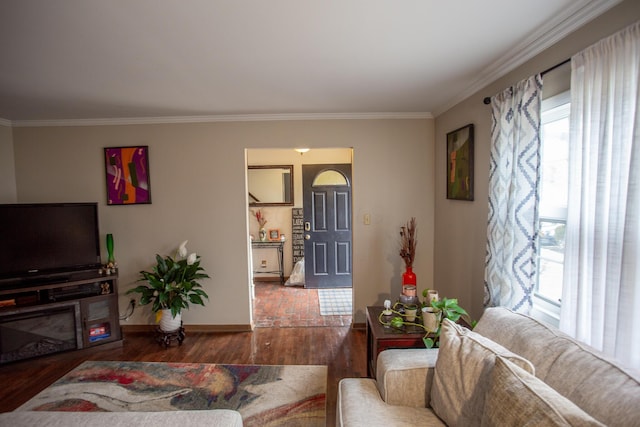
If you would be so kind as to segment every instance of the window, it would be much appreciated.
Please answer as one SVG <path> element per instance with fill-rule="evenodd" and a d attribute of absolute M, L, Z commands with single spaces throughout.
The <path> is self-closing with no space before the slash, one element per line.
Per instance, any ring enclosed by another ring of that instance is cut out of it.
<path fill-rule="evenodd" d="M 344 186 L 348 185 L 346 177 L 341 173 L 337 171 L 333 170 L 325 170 L 316 176 L 312 184 L 313 187 L 318 186 Z"/>
<path fill-rule="evenodd" d="M 565 235 L 567 212 L 568 188 L 568 155 L 569 133 L 570 92 L 566 92 L 544 100 L 542 106 L 542 134 L 540 202 L 538 254 L 538 280 L 536 288 L 534 305 L 551 315 L 557 322 L 562 293 Z"/>

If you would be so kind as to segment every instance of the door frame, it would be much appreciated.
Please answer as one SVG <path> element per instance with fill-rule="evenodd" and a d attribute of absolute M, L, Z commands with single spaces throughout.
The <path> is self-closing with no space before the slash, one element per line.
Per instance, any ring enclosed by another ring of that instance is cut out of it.
<path fill-rule="evenodd" d="M 294 151 L 294 147 L 298 146 L 297 141 L 290 147 L 276 147 L 272 146 L 258 147 L 244 147 L 244 163 L 245 183 L 247 179 L 247 166 L 250 164 L 258 164 L 253 161 L 250 162 L 250 152 L 254 157 L 259 152 L 267 153 L 268 156 L 273 156 L 273 152 L 278 151 L 282 151 L 289 158 L 287 152 L 293 155 L 292 159 L 285 162 L 294 165 L 294 173 L 300 175 L 300 184 L 295 184 L 296 188 L 302 188 L 301 181 L 302 174 L 301 169 L 302 164 L 309 163 L 349 163 L 352 167 L 352 192 L 354 183 L 353 177 L 354 159 L 354 146 L 340 146 L 311 148 L 310 152 L 302 154 Z M 247 242 L 247 271 L 249 275 L 247 285 L 248 289 L 249 307 L 249 319 L 251 325 L 255 325 L 254 318 L 253 283 L 251 243 L 249 238 L 250 226 L 250 221 L 256 221 L 250 214 L 248 203 L 249 203 L 248 194 L 246 194 L 245 209 Z M 353 195 L 352 193 L 351 208 L 351 218 L 352 228 L 354 223 L 353 200 Z M 321 153 L 326 152 L 333 150 L 339 151 L 335 156 Z M 353 271 L 352 273 L 352 298 L 354 291 Z M 302 207 L 302 203 L 298 206 L 294 205 L 293 207 Z M 283 159 L 280 159 L 278 164 L 282 163 Z M 352 244 L 353 242 L 353 229 L 352 231 Z M 320 156 L 314 157 L 320 152 Z M 330 162 L 326 160 L 330 157 Z M 297 201 L 297 194 L 295 198 Z"/>

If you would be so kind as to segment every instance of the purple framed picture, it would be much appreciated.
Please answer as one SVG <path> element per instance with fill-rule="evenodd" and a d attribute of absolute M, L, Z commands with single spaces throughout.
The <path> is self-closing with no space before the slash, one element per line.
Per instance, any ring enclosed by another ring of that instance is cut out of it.
<path fill-rule="evenodd" d="M 135 146 L 133 147 L 108 147 L 104 149 L 105 155 L 105 162 L 107 193 L 107 205 L 151 204 L 148 152 L 148 146 Z"/>

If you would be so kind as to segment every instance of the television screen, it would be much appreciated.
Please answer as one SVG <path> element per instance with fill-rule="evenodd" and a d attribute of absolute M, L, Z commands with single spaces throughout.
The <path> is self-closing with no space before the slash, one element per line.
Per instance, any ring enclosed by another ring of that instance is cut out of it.
<path fill-rule="evenodd" d="M 100 251 L 97 203 L 61 203 L 59 204 L 18 204 L 0 205 L 0 279 L 13 278 L 22 278 L 46 274 L 97 268 L 100 264 Z"/>

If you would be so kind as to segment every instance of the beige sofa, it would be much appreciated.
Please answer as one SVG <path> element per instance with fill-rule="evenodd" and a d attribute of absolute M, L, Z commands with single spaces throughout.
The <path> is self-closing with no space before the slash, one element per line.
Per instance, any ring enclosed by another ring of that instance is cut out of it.
<path fill-rule="evenodd" d="M 621 367 L 598 352 L 572 339 L 556 329 L 534 319 L 502 308 L 489 308 L 485 312 L 473 332 L 447 321 L 443 322 L 440 349 L 408 349 L 383 351 L 378 357 L 376 379 L 352 378 L 340 380 L 337 400 L 337 426 L 425 426 L 450 425 L 466 426 L 579 425 L 640 426 L 640 374 Z"/>
<path fill-rule="evenodd" d="M 0 413 L 0 426 L 23 427 L 68 427 L 77 426 L 108 427 L 122 427 L 143 426 L 147 427 L 170 426 L 207 427 L 215 426 L 242 427 L 242 419 L 239 412 L 231 410 L 195 410 L 190 411 L 140 412 L 57 412 L 35 411 L 19 411 Z"/>

